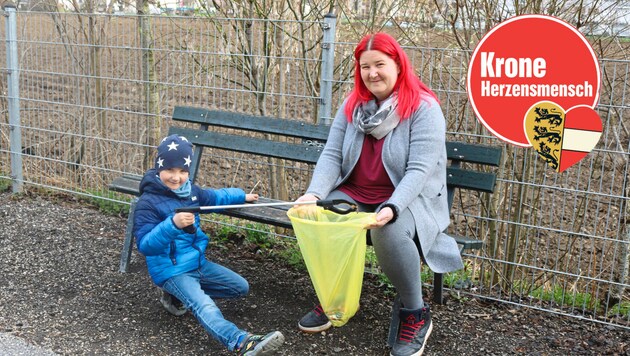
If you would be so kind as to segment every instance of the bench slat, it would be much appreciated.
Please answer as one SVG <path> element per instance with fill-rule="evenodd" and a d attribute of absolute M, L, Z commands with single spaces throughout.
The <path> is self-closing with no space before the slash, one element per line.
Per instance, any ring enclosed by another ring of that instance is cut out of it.
<path fill-rule="evenodd" d="M 179 127 L 171 127 L 168 134 L 178 134 L 184 136 L 195 145 L 199 145 L 203 146 L 259 155 L 315 164 L 322 150 L 322 148 L 305 144 L 296 144 L 266 140 L 257 138 L 234 135 Z"/>
<path fill-rule="evenodd" d="M 448 160 L 449 159 L 463 162 L 476 163 L 498 167 L 501 161 L 502 149 L 498 147 L 487 146 L 460 142 L 447 141 L 446 144 Z"/>
<path fill-rule="evenodd" d="M 456 240 L 457 244 L 462 246 L 461 249 L 463 251 L 469 250 L 480 249 L 483 247 L 483 241 L 468 237 L 461 236 L 450 234 L 448 235 L 450 236 Z"/>
<path fill-rule="evenodd" d="M 176 107 L 173 114 L 173 120 L 178 121 L 197 123 L 256 132 L 274 134 L 311 140 L 326 141 L 330 126 L 311 124 L 294 120 L 274 118 L 263 116 L 254 116 L 240 113 L 200 109 L 189 107 Z"/>
<path fill-rule="evenodd" d="M 496 181 L 496 174 L 476 171 L 466 170 L 459 168 L 451 167 L 447 167 L 447 185 L 451 188 L 457 188 L 493 193 Z"/>
<path fill-rule="evenodd" d="M 232 209 L 224 209 L 221 213 L 232 217 L 244 219 L 260 223 L 292 229 L 291 223 L 286 214 L 288 211 L 275 207 L 258 207 L 254 208 Z"/>
<path fill-rule="evenodd" d="M 140 182 L 142 177 L 133 175 L 125 175 L 116 178 L 108 185 L 109 190 L 132 195 L 139 196 L 139 188 Z"/>

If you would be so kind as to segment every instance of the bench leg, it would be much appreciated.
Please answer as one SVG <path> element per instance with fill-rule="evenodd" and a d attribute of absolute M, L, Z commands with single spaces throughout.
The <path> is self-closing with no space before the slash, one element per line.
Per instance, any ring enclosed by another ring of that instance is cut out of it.
<path fill-rule="evenodd" d="M 125 237 L 123 246 L 121 254 L 119 272 L 125 273 L 128 271 L 128 267 L 131 257 L 133 245 L 133 229 L 134 213 L 138 198 L 134 198 L 131 203 L 125 233 Z"/>
<path fill-rule="evenodd" d="M 397 337 L 400 323 L 399 316 L 399 312 L 401 304 L 400 300 L 400 296 L 397 294 L 395 298 L 393 303 L 392 308 L 391 320 L 389 330 L 388 339 L 387 343 L 390 348 L 393 347 Z"/>
<path fill-rule="evenodd" d="M 434 296 L 434 303 L 439 304 L 443 304 L 443 274 L 439 273 L 434 273 L 434 288 L 433 292 Z"/>

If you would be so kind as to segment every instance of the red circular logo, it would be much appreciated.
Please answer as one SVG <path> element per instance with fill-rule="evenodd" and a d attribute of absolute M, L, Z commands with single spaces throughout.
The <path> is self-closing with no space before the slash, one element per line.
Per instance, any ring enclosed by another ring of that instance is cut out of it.
<path fill-rule="evenodd" d="M 532 111 L 535 104 L 541 102 L 552 102 L 567 112 L 572 108 L 578 106 L 594 107 L 598 101 L 600 84 L 600 73 L 598 61 L 590 45 L 579 31 L 563 21 L 550 16 L 540 15 L 525 15 L 512 18 L 498 25 L 485 35 L 473 53 L 468 70 L 467 90 L 470 101 L 478 119 L 485 127 L 502 140 L 521 147 L 537 146 L 539 142 L 530 142 L 524 121 L 528 113 L 541 111 Z"/>

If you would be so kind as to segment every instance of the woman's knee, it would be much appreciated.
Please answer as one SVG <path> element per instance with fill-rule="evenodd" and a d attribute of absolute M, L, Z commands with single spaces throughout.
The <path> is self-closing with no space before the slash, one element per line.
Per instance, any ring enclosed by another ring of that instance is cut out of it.
<path fill-rule="evenodd" d="M 415 234 L 415 226 L 412 224 L 408 224 L 400 223 L 397 221 L 391 224 L 388 224 L 378 229 L 371 230 L 370 234 L 372 239 L 374 243 L 385 243 L 402 238 L 412 240 Z"/>
<path fill-rule="evenodd" d="M 391 236 L 397 236 L 412 239 L 415 235 L 416 232 L 415 221 L 409 209 L 404 209 L 399 215 L 397 219 L 393 223 L 389 223 L 378 229 L 372 230 L 371 233 L 376 239 L 385 239 Z"/>

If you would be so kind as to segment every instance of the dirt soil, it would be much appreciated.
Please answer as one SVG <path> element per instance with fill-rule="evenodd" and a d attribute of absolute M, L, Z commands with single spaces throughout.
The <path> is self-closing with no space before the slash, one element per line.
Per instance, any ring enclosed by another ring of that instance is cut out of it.
<path fill-rule="evenodd" d="M 144 259 L 134 251 L 130 273 L 118 273 L 120 251 L 126 221 L 124 217 L 107 216 L 71 197 L 45 197 L 28 194 L 17 197 L 0 192 L 0 332 L 22 338 L 29 343 L 66 355 L 232 355 L 206 334 L 189 312 L 181 317 L 170 316 L 159 304 L 157 291 L 147 275 Z M 221 246 L 211 245 L 209 257 L 239 272 L 250 282 L 251 294 L 243 299 L 217 301 L 226 318 L 249 331 L 261 333 L 279 329 L 287 340 L 278 355 L 388 355 L 386 340 L 392 298 L 372 275 L 366 275 L 359 313 L 346 325 L 315 335 L 298 332 L 296 320 L 314 304 L 314 293 L 307 274 L 297 270 L 244 242 L 235 241 Z M 581 354 L 604 355 L 630 355 L 630 334 L 627 330 L 555 315 L 531 309 L 469 298 L 460 299 L 449 297 L 445 305 L 432 305 L 434 328 L 424 355 L 572 355 Z"/>

